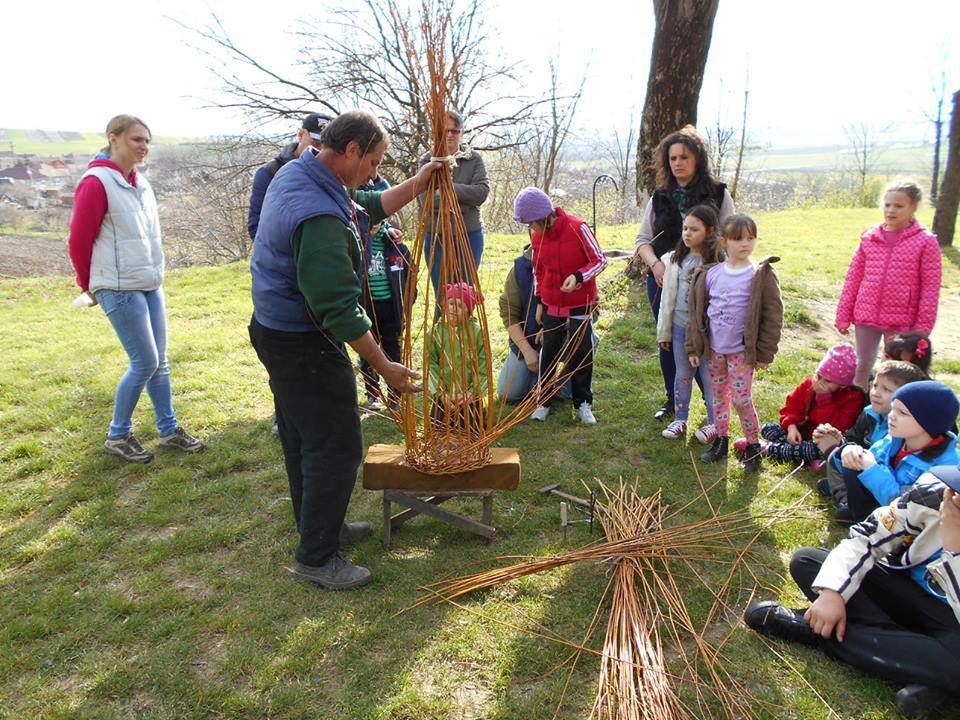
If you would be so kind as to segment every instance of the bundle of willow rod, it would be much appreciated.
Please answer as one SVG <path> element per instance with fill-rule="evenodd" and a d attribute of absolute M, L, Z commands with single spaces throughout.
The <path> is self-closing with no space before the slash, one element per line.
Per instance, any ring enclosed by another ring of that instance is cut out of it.
<path fill-rule="evenodd" d="M 396 408 L 390 407 L 385 411 L 399 426 L 405 438 L 405 462 L 425 472 L 441 474 L 474 470 L 489 463 L 491 445 L 512 427 L 528 417 L 539 404 L 555 395 L 575 370 L 562 360 L 543 374 L 540 390 L 509 409 L 495 398 L 491 348 L 482 289 L 452 178 L 453 156 L 443 162 L 444 166 L 432 176 L 421 200 L 418 230 L 411 247 L 412 263 L 404 292 L 404 332 L 401 344 L 401 362 L 412 368 L 418 358 L 422 361 L 424 393 L 418 396 L 404 394 Z M 455 85 L 461 58 L 450 41 L 451 9 L 438 2 L 421 4 L 419 32 L 415 32 L 406 17 L 393 16 L 411 72 L 410 91 L 421 99 L 427 117 L 413 119 L 416 125 L 429 124 L 431 155 L 436 158 L 448 158 L 446 147 L 447 110 L 452 109 L 448 89 Z M 467 318 L 445 319 L 453 352 L 434 352 L 434 340 L 444 313 L 443 292 L 437 288 L 420 294 L 421 311 L 419 322 L 415 322 L 414 304 L 421 260 L 425 256 L 427 267 L 439 263 L 439 288 L 464 282 L 475 290 L 478 300 L 473 313 L 480 327 L 479 338 Z M 431 394 L 431 380 L 442 380 L 444 387 Z M 582 334 L 567 341 L 565 347 L 574 348 Z M 431 358 L 439 369 L 431 368 Z"/>
<path fill-rule="evenodd" d="M 434 601 L 456 602 L 457 598 L 525 576 L 581 562 L 603 562 L 612 564 L 610 579 L 590 628 L 582 643 L 562 642 L 575 648 L 573 666 L 583 652 L 600 655 L 599 683 L 591 717 L 613 720 L 668 719 L 717 717 L 732 718 L 757 718 L 768 704 L 757 700 L 730 671 L 734 664 L 722 656 L 728 635 L 716 641 L 718 613 L 731 610 L 733 591 L 752 594 L 759 583 L 745 561 L 766 525 L 798 517 L 799 503 L 755 516 L 744 510 L 717 514 L 701 482 L 702 495 L 668 515 L 661 503 L 660 493 L 644 498 L 622 480 L 615 490 L 600 484 L 605 499 L 598 510 L 607 538 L 564 554 L 521 562 L 459 578 L 440 581 L 424 588 L 428 593 L 411 607 Z M 682 577 L 702 584 L 714 601 L 703 623 L 696 623 L 676 579 Z M 601 652 L 587 647 L 606 597 L 610 597 L 609 619 Z M 677 520 L 681 511 L 695 504 L 709 508 L 708 519 L 669 525 Z M 704 576 L 704 564 L 727 570 L 722 582 Z M 734 583 L 744 572 L 750 576 L 747 588 Z M 665 659 L 669 655 L 676 670 L 668 670 Z M 682 687 L 692 688 L 692 697 L 681 692 Z"/>

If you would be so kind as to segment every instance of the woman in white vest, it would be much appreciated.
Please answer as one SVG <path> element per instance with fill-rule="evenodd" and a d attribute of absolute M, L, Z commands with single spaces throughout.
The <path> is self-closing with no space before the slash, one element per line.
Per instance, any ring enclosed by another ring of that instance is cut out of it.
<path fill-rule="evenodd" d="M 145 386 L 154 409 L 160 446 L 198 453 L 205 445 L 179 427 L 174 412 L 166 348 L 167 336 L 163 288 L 164 261 L 156 199 L 147 180 L 136 171 L 149 152 L 150 130 L 142 120 L 129 115 L 119 115 L 109 121 L 106 132 L 109 143 L 91 162 L 77 186 L 70 229 L 69 248 L 78 283 L 91 304 L 99 304 L 110 321 L 131 361 L 117 388 L 113 414 L 104 447 L 107 452 L 131 462 L 149 463 L 155 455 L 144 449 L 132 433 L 132 414 Z"/>

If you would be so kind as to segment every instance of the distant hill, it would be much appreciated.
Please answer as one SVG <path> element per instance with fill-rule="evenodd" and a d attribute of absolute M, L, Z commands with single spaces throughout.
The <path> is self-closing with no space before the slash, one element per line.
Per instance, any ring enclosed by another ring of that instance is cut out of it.
<path fill-rule="evenodd" d="M 83 154 L 92 154 L 105 145 L 105 139 L 102 132 L 88 132 L 0 128 L 0 151 L 12 151 L 18 154 L 32 154 L 42 156 L 59 156 L 71 153 Z M 177 144 L 191 140 L 191 138 L 158 136 L 153 141 L 157 144 Z"/>

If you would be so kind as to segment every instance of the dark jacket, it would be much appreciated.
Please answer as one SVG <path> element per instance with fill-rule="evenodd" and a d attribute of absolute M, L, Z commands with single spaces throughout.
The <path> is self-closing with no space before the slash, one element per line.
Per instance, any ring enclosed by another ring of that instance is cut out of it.
<path fill-rule="evenodd" d="M 528 244 L 524 249 L 523 254 L 517 257 L 505 280 L 504 289 L 499 300 L 500 315 L 505 328 L 522 322 L 525 336 L 532 347 L 539 352 L 540 347 L 535 338 L 541 326 L 536 319 L 536 310 L 540 304 L 539 299 L 533 293 L 532 246 Z M 522 358 L 522 354 L 511 338 L 509 344 L 511 350 L 518 358 Z"/>
<path fill-rule="evenodd" d="M 654 221 L 654 239 L 651 244 L 658 258 L 676 247 L 682 235 L 683 216 L 672 196 L 672 189 L 662 187 L 654 191 L 650 201 L 653 207 Z M 718 183 L 712 193 L 708 190 L 697 194 L 691 194 L 686 203 L 687 209 L 704 202 L 712 202 L 718 211 L 722 206 L 726 190 L 726 184 Z"/>
<path fill-rule="evenodd" d="M 385 253 L 384 257 L 391 294 L 391 300 L 396 318 L 402 323 L 404 317 L 403 308 L 411 257 L 408 247 L 402 242 L 395 242 L 386 231 L 389 227 L 385 221 L 379 230 L 383 238 Z M 374 315 L 374 303 L 371 296 L 366 269 L 370 266 L 372 255 L 372 247 L 369 241 L 369 233 L 364 233 L 364 262 L 361 280 L 362 290 L 362 305 L 372 319 Z M 416 301 L 416 287 L 414 293 L 411 303 Z"/>
<path fill-rule="evenodd" d="M 282 150 L 273 160 L 259 168 L 254 176 L 249 205 L 247 227 L 250 238 L 254 241 L 259 224 L 263 202 L 267 189 L 278 171 L 282 166 L 294 158 L 294 153 L 298 143 L 293 142 L 286 145 Z"/>
<path fill-rule="evenodd" d="M 745 357 L 747 364 L 752 366 L 761 363 L 771 363 L 776 355 L 783 324 L 783 307 L 778 278 L 771 264 L 779 261 L 779 257 L 770 256 L 759 263 L 752 279 L 751 292 L 744 330 Z M 709 322 L 707 314 L 708 300 L 706 284 L 707 271 L 717 264 L 703 265 L 695 271 L 689 296 L 690 318 L 687 330 L 685 348 L 687 355 L 701 357 L 709 351 Z"/>

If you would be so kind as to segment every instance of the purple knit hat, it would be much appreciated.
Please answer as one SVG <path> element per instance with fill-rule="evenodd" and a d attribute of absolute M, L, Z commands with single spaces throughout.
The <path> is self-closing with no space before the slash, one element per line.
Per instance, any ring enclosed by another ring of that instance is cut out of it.
<path fill-rule="evenodd" d="M 856 352 L 850 344 L 839 344 L 829 349 L 817 368 L 817 373 L 825 379 L 843 386 L 853 385 L 857 363 Z"/>
<path fill-rule="evenodd" d="M 548 217 L 554 210 L 553 203 L 543 191 L 535 187 L 526 187 L 517 194 L 515 201 L 514 219 L 521 223 L 528 224 Z"/>

